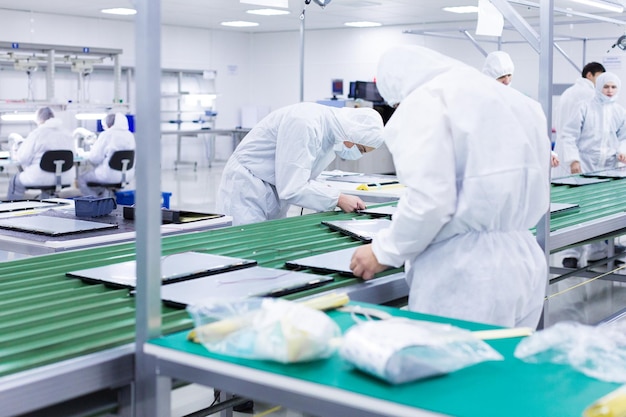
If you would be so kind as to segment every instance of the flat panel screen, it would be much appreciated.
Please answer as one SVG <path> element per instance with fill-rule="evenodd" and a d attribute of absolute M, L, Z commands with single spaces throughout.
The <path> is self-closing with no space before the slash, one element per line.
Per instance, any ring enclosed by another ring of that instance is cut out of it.
<path fill-rule="evenodd" d="M 551 180 L 551 183 L 555 185 L 581 186 L 586 185 L 600 183 L 610 181 L 609 179 L 598 178 L 584 177 L 565 177 L 561 178 L 556 178 Z"/>
<path fill-rule="evenodd" d="M 351 258 L 357 248 L 349 248 L 330 252 L 322 254 L 314 255 L 293 260 L 288 261 L 284 264 L 289 268 L 296 269 L 310 269 L 316 271 L 320 271 L 328 273 L 332 273 L 337 272 L 346 275 L 353 276 L 350 266 Z"/>
<path fill-rule="evenodd" d="M 565 211 L 572 209 L 579 208 L 579 204 L 563 203 L 551 203 L 550 206 L 550 210 L 551 214 L 557 213 Z"/>
<path fill-rule="evenodd" d="M 390 227 L 391 221 L 385 218 L 377 218 L 379 219 L 356 220 L 330 221 L 323 221 L 322 224 L 327 226 L 332 229 L 365 242 L 370 242 L 379 231 Z"/>
<path fill-rule="evenodd" d="M 162 284 L 167 284 L 237 269 L 252 267 L 256 265 L 256 261 L 232 257 L 195 252 L 184 252 L 161 257 L 161 268 Z M 89 282 L 103 283 L 115 286 L 132 288 L 136 286 L 136 261 L 128 261 L 120 263 L 68 272 L 66 276 L 82 279 Z"/>
<path fill-rule="evenodd" d="M 0 213 L 18 211 L 37 209 L 46 208 L 50 208 L 68 205 L 70 203 L 41 200 L 16 200 L 12 201 L 0 201 Z"/>
<path fill-rule="evenodd" d="M 375 216 L 392 216 L 397 210 L 397 206 L 381 206 L 383 207 L 367 208 L 362 210 L 358 210 L 358 213 L 370 215 Z"/>
<path fill-rule="evenodd" d="M 24 217 L 13 217 L 0 220 L 0 228 L 24 232 L 42 234 L 52 236 L 56 236 L 117 228 L 118 224 L 110 224 L 83 220 L 46 216 L 26 216 Z"/>
<path fill-rule="evenodd" d="M 255 266 L 254 267 L 227 272 L 164 286 L 161 290 L 161 297 L 164 302 L 179 305 L 192 305 L 208 297 L 233 298 L 244 298 L 254 296 L 266 296 L 277 297 L 317 287 L 333 281 L 334 277 L 280 269 L 275 269 Z"/>

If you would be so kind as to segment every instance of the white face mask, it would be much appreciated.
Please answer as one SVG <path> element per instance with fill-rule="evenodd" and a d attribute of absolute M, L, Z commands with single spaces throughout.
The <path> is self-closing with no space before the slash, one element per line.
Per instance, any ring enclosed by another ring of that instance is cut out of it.
<path fill-rule="evenodd" d="M 342 144 L 341 149 L 337 150 L 337 148 L 335 151 L 337 155 L 341 158 L 345 160 L 356 160 L 362 157 L 362 155 L 356 144 L 349 148 L 346 145 Z"/>

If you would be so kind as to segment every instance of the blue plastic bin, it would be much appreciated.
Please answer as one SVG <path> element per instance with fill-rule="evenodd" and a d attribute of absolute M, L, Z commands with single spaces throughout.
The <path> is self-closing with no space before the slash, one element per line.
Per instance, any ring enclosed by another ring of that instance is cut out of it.
<path fill-rule="evenodd" d="M 116 198 L 117 204 L 122 205 L 126 205 L 130 206 L 135 204 L 135 190 L 128 190 L 124 191 L 120 191 L 116 192 Z M 163 208 L 170 209 L 170 198 L 172 194 L 171 192 L 162 192 L 162 198 L 161 205 Z"/>
<path fill-rule="evenodd" d="M 75 207 L 75 213 L 77 217 L 98 217 L 108 215 L 117 207 L 115 199 L 108 197 L 102 198 L 94 196 L 86 196 L 74 199 Z"/>

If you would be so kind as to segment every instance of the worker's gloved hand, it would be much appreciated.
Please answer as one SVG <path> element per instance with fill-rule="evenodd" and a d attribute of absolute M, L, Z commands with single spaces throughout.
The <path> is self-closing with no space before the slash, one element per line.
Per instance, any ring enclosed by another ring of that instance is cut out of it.
<path fill-rule="evenodd" d="M 383 271 L 390 267 L 379 263 L 372 249 L 371 243 L 357 248 L 354 253 L 351 259 L 350 268 L 355 276 L 360 277 L 366 280 L 372 279 L 376 273 Z"/>
<path fill-rule="evenodd" d="M 354 212 L 357 210 L 362 210 L 366 208 L 366 205 L 359 197 L 351 195 L 344 194 L 340 194 L 337 205 L 342 211 L 347 212 Z"/>

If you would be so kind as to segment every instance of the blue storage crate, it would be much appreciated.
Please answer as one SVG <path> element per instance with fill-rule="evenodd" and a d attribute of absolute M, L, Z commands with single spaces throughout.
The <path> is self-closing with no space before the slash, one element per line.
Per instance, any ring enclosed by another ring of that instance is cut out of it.
<path fill-rule="evenodd" d="M 111 197 L 106 197 L 87 196 L 83 197 L 74 198 L 75 210 L 75 215 L 78 217 L 96 217 L 108 215 L 117 207 L 116 201 Z"/>
<path fill-rule="evenodd" d="M 122 205 L 128 205 L 130 206 L 135 204 L 135 190 L 129 190 L 125 191 L 120 191 L 116 192 L 116 196 L 117 204 Z M 172 194 L 171 192 L 162 192 L 162 198 L 161 205 L 163 208 L 170 209 L 170 198 Z"/>

